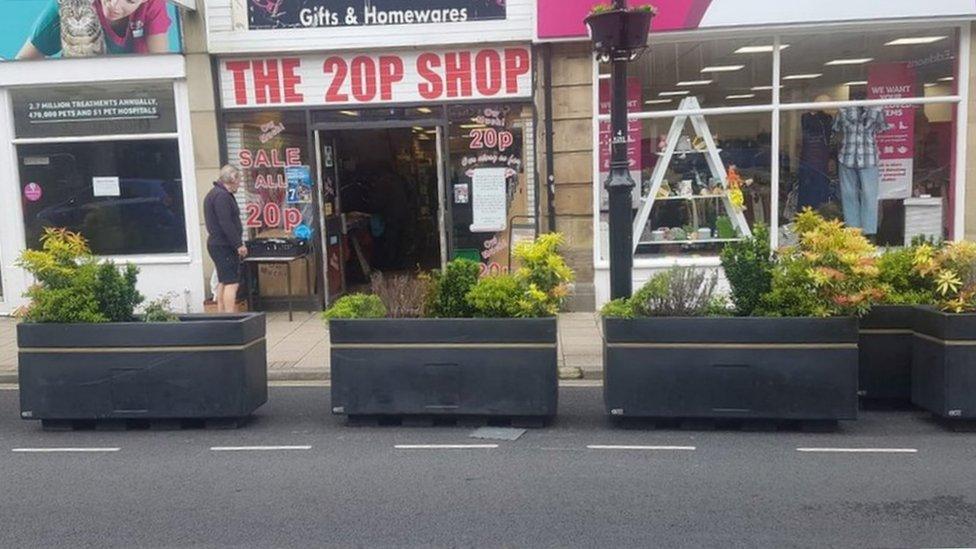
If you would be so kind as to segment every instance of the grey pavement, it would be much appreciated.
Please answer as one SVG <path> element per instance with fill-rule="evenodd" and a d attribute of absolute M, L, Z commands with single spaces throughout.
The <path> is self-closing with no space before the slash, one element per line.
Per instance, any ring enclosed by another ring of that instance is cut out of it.
<path fill-rule="evenodd" d="M 473 429 L 456 427 L 349 427 L 330 413 L 328 388 L 272 388 L 269 402 L 246 428 L 230 431 L 41 432 L 38 423 L 18 419 L 16 390 L 0 390 L 0 517 L 0 547 L 777 547 L 971 547 L 976 545 L 976 434 L 949 433 L 920 412 L 867 412 L 835 433 L 623 430 L 610 427 L 602 412 L 599 387 L 561 388 L 560 416 L 551 428 L 530 430 L 516 441 L 488 441 L 469 437 Z M 119 449 L 113 452 L 13 452 L 53 448 Z M 874 449 L 870 452 L 802 452 L 797 449 Z M 498 444 L 489 448 L 440 448 L 436 445 Z"/>
<path fill-rule="evenodd" d="M 273 312 L 267 314 L 267 330 L 269 379 L 278 381 L 325 380 L 329 375 L 329 340 L 327 327 L 317 313 L 295 312 L 293 321 L 289 321 L 286 312 Z M 597 313 L 565 313 L 558 316 L 559 364 L 562 377 L 602 378 L 602 359 L 601 355 L 602 335 Z M 16 381 L 17 361 L 15 319 L 0 317 L 0 383 L 12 383 Z"/>

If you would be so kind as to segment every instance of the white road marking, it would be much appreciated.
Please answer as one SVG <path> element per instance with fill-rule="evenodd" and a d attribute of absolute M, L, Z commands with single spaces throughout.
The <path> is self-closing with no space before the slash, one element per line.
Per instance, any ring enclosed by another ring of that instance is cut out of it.
<path fill-rule="evenodd" d="M 116 447 L 99 447 L 75 448 L 65 447 L 63 448 L 14 448 L 10 451 L 17 453 L 86 453 L 109 452 L 118 452 L 122 448 Z"/>
<path fill-rule="evenodd" d="M 917 453 L 919 450 L 912 448 L 827 448 L 797 448 L 797 452 L 816 453 Z"/>
<path fill-rule="evenodd" d="M 696 446 L 657 446 L 635 445 L 588 445 L 587 448 L 597 450 L 662 450 L 685 451 L 692 451 L 696 450 Z"/>
<path fill-rule="evenodd" d="M 222 447 L 218 446 L 209 448 L 212 451 L 276 451 L 299 450 L 309 450 L 313 447 L 309 445 L 287 445 L 283 446 L 279 445 L 277 446 L 235 446 L 237 447 L 228 446 Z"/>
<path fill-rule="evenodd" d="M 494 449 L 498 448 L 498 444 L 401 444 L 399 445 L 395 445 L 395 449 L 404 449 L 408 450 L 419 449 Z"/>

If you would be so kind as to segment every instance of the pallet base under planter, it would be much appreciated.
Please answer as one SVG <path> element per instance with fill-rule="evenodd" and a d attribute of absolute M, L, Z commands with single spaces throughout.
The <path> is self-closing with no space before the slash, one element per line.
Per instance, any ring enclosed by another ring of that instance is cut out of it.
<path fill-rule="evenodd" d="M 94 420 L 41 420 L 41 428 L 46 431 L 82 431 L 86 430 L 105 431 L 133 431 L 140 430 L 163 431 L 203 429 L 215 430 L 236 429 L 244 426 L 251 420 L 250 416 L 241 418 L 217 418 L 205 419 L 199 418 L 177 419 L 116 419 Z"/>
<path fill-rule="evenodd" d="M 551 423 L 552 418 L 536 416 L 484 416 L 464 415 L 460 416 L 452 415 L 349 415 L 347 419 L 347 425 L 357 427 L 396 426 L 413 427 L 469 427 L 473 428 L 484 427 L 543 428 Z"/>
<path fill-rule="evenodd" d="M 812 432 L 834 432 L 839 430 L 839 421 L 833 420 L 772 420 L 748 419 L 671 418 L 633 417 L 611 417 L 611 423 L 618 428 L 632 430 L 667 430 L 700 431 L 727 430 L 749 432 L 766 432 L 789 431 Z"/>

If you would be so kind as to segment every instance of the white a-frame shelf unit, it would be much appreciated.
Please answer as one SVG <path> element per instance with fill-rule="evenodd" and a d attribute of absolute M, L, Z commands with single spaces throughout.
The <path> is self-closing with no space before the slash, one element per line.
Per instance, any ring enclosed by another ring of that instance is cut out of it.
<path fill-rule="evenodd" d="M 676 146 L 684 131 L 685 123 L 690 121 L 696 136 L 702 139 L 705 146 L 704 150 L 692 151 L 696 154 L 704 154 L 708 166 L 712 176 L 726 191 L 721 197 L 721 201 L 728 216 L 741 238 L 751 236 L 751 231 L 742 211 L 734 206 L 729 199 L 728 190 L 727 172 L 719 154 L 719 151 L 703 115 L 699 114 L 679 114 L 674 118 L 666 140 L 666 146 L 655 166 L 652 174 L 650 187 L 647 195 L 642 198 L 642 203 L 633 224 L 633 246 L 635 252 L 648 223 L 652 209 L 668 168 L 676 152 Z M 686 97 L 680 103 L 678 111 L 699 111 L 700 107 L 696 97 Z M 683 154 L 683 150 L 676 153 Z"/>

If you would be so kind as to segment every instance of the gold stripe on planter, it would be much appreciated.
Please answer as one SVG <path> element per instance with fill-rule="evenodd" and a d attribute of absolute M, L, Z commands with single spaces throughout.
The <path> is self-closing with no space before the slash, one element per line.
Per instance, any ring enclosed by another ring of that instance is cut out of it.
<path fill-rule="evenodd" d="M 45 348 L 28 347 L 17 349 L 20 353 L 43 354 L 64 354 L 75 353 L 79 354 L 140 353 L 159 352 L 163 353 L 188 352 L 214 352 L 237 351 L 245 350 L 265 341 L 264 337 L 243 345 L 176 346 L 142 347 L 69 347 L 57 348 L 53 347 Z"/>
<path fill-rule="evenodd" d="M 605 346 L 612 348 L 668 349 L 788 349 L 815 349 L 819 350 L 834 349 L 857 349 L 857 343 L 609 343 Z"/>
<path fill-rule="evenodd" d="M 557 343 L 373 343 L 344 343 L 331 345 L 331 349 L 450 349 L 553 349 L 557 348 Z"/>
<path fill-rule="evenodd" d="M 882 335 L 910 335 L 914 333 L 912 329 L 859 329 L 859 334 Z"/>
<path fill-rule="evenodd" d="M 925 334 L 914 332 L 914 335 L 922 339 L 938 344 L 946 346 L 976 346 L 976 340 L 944 340 Z"/>

